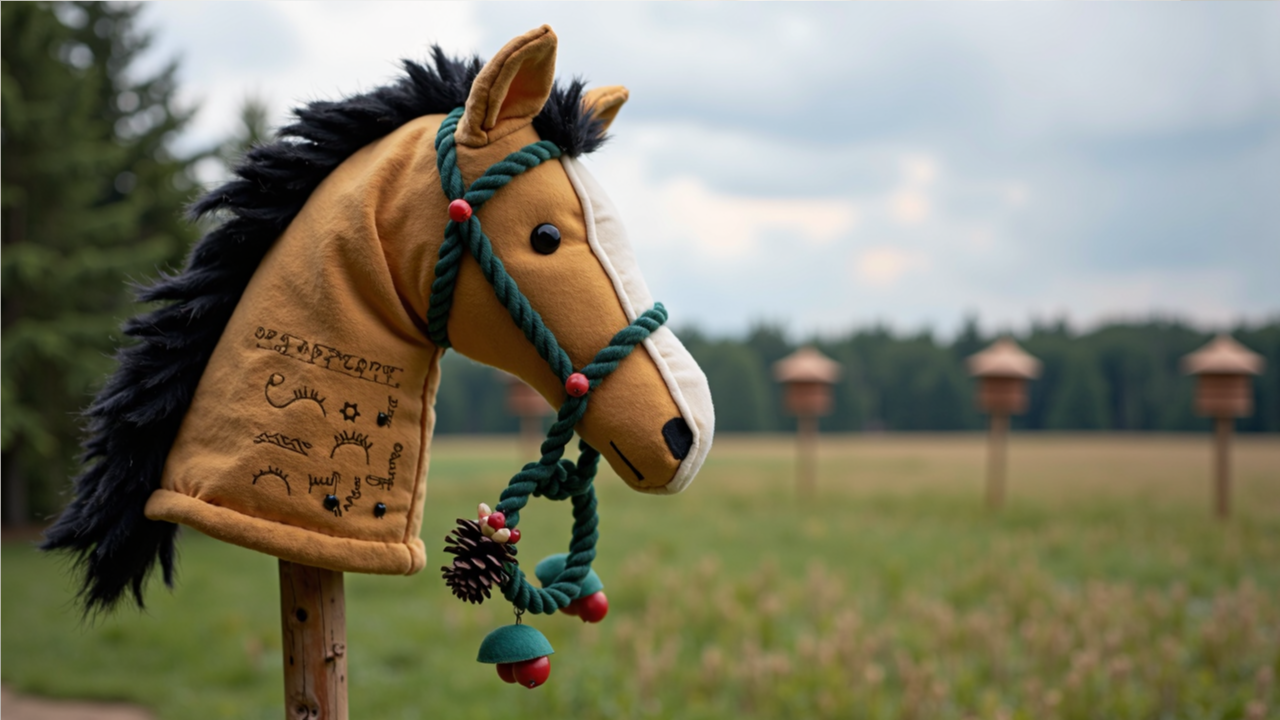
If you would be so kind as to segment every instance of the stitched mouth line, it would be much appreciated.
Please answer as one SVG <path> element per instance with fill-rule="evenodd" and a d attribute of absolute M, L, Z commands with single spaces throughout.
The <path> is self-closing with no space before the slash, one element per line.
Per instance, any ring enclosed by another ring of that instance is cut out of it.
<path fill-rule="evenodd" d="M 611 439 L 610 444 L 611 448 L 614 450 L 626 465 L 636 476 L 639 481 L 643 481 L 645 476 L 636 468 L 622 452 L 615 443 Z"/>

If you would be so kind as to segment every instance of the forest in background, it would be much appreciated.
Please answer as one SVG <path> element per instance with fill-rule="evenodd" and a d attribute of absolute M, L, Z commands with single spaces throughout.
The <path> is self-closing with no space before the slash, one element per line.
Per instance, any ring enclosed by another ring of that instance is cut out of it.
<path fill-rule="evenodd" d="M 692 328 L 676 330 L 708 377 L 716 409 L 718 432 L 768 432 L 794 429 L 794 421 L 783 411 L 780 387 L 772 379 L 772 364 L 804 344 L 812 344 L 843 366 L 843 376 L 834 389 L 835 411 L 819 425 L 825 432 L 976 430 L 986 423 L 974 404 L 974 386 L 965 369 L 964 359 L 988 346 L 997 336 L 983 334 L 973 317 L 953 340 L 943 340 L 930 333 L 898 334 L 884 327 L 855 330 L 844 336 L 796 343 L 780 325 L 760 325 L 740 337 L 712 337 Z M 1207 431 L 1211 422 L 1193 414 L 1194 379 L 1181 374 L 1180 359 L 1209 341 L 1212 335 L 1181 322 L 1155 319 L 1146 321 L 1108 324 L 1087 332 L 1074 333 L 1065 322 L 1037 325 L 1014 339 L 1044 364 L 1042 377 L 1030 382 L 1029 412 L 1013 419 L 1013 428 L 1032 430 Z M 518 423 L 505 409 L 505 384 L 494 371 L 450 352 L 446 359 L 437 406 L 437 433 L 514 433 Z M 1245 432 L 1280 432 L 1280 319 L 1262 324 L 1232 328 L 1233 337 L 1266 358 L 1266 372 L 1254 380 L 1255 414 L 1236 423 Z"/>
<path fill-rule="evenodd" d="M 141 310 L 131 300 L 130 285 L 178 267 L 201 229 L 183 220 L 183 209 L 201 190 L 196 165 L 210 159 L 232 167 L 245 150 L 268 135 L 266 104 L 247 99 L 239 131 L 220 145 L 187 152 L 176 150 L 176 141 L 197 110 L 177 103 L 177 61 L 143 75 L 135 67 L 151 40 L 138 21 L 141 5 L 70 2 L 57 4 L 7 3 L 1 4 L 3 69 L 2 162 L 0 169 L 3 315 L 0 366 L 3 511 L 5 525 L 48 517 L 63 505 L 79 452 L 80 415 L 113 367 L 121 322 Z M 1179 358 L 1207 341 L 1211 335 L 1175 321 L 1150 320 L 1075 333 L 1063 323 L 1036 326 L 1017 339 L 1046 365 L 1043 377 L 1031 383 L 1031 412 L 1014 420 L 1015 428 L 1071 430 L 1199 430 L 1209 424 L 1192 413 L 1193 382 L 1179 373 Z M 821 422 L 825 432 L 971 430 L 982 426 L 962 360 L 994 339 L 979 332 L 976 318 L 949 342 L 929 333 L 897 334 L 881 326 L 815 342 L 820 349 L 844 365 L 845 375 L 835 390 L 835 413 Z M 779 389 L 771 378 L 771 364 L 798 346 L 783 326 L 761 325 L 740 337 L 714 337 L 692 328 L 676 329 L 709 377 L 721 432 L 770 432 L 790 429 L 794 423 L 781 412 Z M 505 386 L 494 371 L 449 353 L 437 405 L 440 433 L 513 433 L 519 423 L 506 412 Z M 1255 383 L 1257 414 L 1237 424 L 1242 431 L 1280 431 L 1280 317 L 1260 325 L 1233 329 L 1236 338 L 1267 358 L 1267 373 Z"/>

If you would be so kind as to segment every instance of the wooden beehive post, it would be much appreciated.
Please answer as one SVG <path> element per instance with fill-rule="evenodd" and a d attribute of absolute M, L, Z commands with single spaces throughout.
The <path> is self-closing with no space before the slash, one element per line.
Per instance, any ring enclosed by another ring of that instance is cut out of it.
<path fill-rule="evenodd" d="M 1198 376 L 1195 408 L 1198 415 L 1215 418 L 1214 463 L 1214 506 L 1216 515 L 1222 520 L 1230 516 L 1230 442 L 1235 418 L 1250 416 L 1253 410 L 1252 381 L 1250 376 L 1261 374 L 1265 366 L 1264 358 L 1241 345 L 1227 334 L 1221 334 L 1208 344 L 1183 358 L 1184 373 Z"/>
<path fill-rule="evenodd" d="M 812 347 L 806 346 L 774 364 L 775 379 L 784 385 L 784 406 L 787 412 L 797 417 L 797 493 L 803 497 L 811 497 L 816 490 L 818 418 L 831 413 L 833 406 L 833 386 L 840 376 L 840 365 Z"/>
<path fill-rule="evenodd" d="M 281 560 L 279 564 L 286 720 L 348 720 L 347 669 L 343 573 Z"/>
<path fill-rule="evenodd" d="M 1024 351 L 1009 337 L 998 340 L 988 348 L 968 358 L 969 373 L 978 379 L 977 398 L 978 407 L 990 416 L 986 489 L 986 505 L 993 511 L 1003 507 L 1006 485 L 1007 449 L 1010 415 L 1025 413 L 1027 406 L 1027 381 L 1039 376 L 1041 365 L 1038 360 Z"/>
<path fill-rule="evenodd" d="M 537 454 L 543 434 L 543 419 L 554 411 L 540 394 L 518 377 L 499 371 L 507 383 L 507 408 L 509 412 L 520 419 L 520 443 L 521 458 Z"/>

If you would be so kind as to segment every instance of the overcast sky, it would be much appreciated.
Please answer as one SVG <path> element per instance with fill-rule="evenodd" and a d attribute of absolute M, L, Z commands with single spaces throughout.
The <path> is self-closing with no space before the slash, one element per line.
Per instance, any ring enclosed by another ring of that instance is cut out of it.
<path fill-rule="evenodd" d="M 1280 4 L 505 4 L 501 5 L 241 3 L 149 4 L 142 18 L 157 36 L 150 63 L 179 56 L 184 97 L 202 108 L 185 142 L 193 146 L 227 136 L 246 95 L 268 99 L 278 123 L 301 101 L 338 98 L 396 77 L 398 58 L 424 58 L 429 44 L 489 57 L 512 37 L 545 22 L 560 36 L 559 74 L 630 87 L 631 99 L 615 123 L 611 142 L 587 161 L 622 211 L 653 294 L 672 308 L 674 324 L 733 334 L 761 320 L 783 323 L 798 337 L 884 322 L 901 331 L 953 332 L 967 314 L 978 314 L 985 329 L 1025 328 L 1031 320 L 1064 317 L 1081 329 L 1109 319 L 1175 315 L 1205 327 L 1280 317 Z"/>

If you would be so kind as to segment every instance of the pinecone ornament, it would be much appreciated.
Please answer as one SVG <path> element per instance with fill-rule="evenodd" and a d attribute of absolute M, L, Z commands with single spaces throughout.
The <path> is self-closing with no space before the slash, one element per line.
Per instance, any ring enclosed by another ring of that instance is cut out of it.
<path fill-rule="evenodd" d="M 486 536 L 482 529 L 482 521 L 459 518 L 456 526 L 447 538 L 444 551 L 455 555 L 452 566 L 441 568 L 443 577 L 455 596 L 471 603 L 478 604 L 491 597 L 491 588 L 496 585 L 501 586 L 510 579 L 504 568 L 505 563 L 518 564 L 515 558 L 516 548 L 509 543 L 500 543 Z"/>

